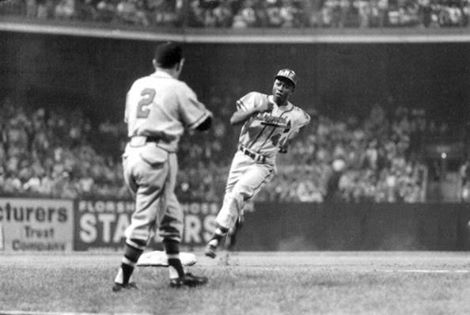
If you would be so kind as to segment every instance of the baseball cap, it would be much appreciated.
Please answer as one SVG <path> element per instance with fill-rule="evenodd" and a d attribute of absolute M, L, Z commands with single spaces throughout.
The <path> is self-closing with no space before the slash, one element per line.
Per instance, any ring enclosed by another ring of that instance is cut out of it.
<path fill-rule="evenodd" d="M 163 68 L 170 68 L 179 62 L 180 62 L 183 57 L 182 49 L 180 45 L 175 42 L 164 42 L 166 43 L 159 44 L 156 48 L 154 57 L 157 63 L 157 65 Z"/>
<path fill-rule="evenodd" d="M 295 72 L 293 70 L 289 69 L 285 68 L 287 69 L 282 69 L 278 71 L 277 75 L 275 77 L 276 79 L 280 78 L 284 78 L 288 80 L 292 83 L 294 87 L 297 85 L 297 76 Z"/>

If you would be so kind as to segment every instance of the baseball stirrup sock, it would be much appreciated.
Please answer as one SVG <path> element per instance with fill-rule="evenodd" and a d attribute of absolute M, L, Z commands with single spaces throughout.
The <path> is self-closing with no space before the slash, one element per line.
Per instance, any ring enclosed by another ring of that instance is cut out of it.
<path fill-rule="evenodd" d="M 210 245 L 217 246 L 225 235 L 227 234 L 228 230 L 228 229 L 221 227 L 217 227 L 212 237 L 209 242 Z"/>
<path fill-rule="evenodd" d="M 134 268 L 139 258 L 143 251 L 143 250 L 135 248 L 126 243 L 125 246 L 125 250 L 124 255 L 121 262 L 121 266 L 115 280 L 116 283 L 127 284 L 134 270 Z"/>
<path fill-rule="evenodd" d="M 178 278 L 183 278 L 185 274 L 185 272 L 180 259 L 178 255 L 168 255 L 169 274 L 170 278 L 171 279 Z"/>
<path fill-rule="evenodd" d="M 164 240 L 163 242 L 168 259 L 170 278 L 184 277 L 185 272 L 179 257 L 179 243 L 173 240 Z"/>

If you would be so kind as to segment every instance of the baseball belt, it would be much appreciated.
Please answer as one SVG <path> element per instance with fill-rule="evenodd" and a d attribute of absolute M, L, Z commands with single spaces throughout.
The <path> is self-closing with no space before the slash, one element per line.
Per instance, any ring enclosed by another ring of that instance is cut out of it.
<path fill-rule="evenodd" d="M 240 151 L 254 160 L 258 162 L 265 163 L 266 161 L 266 157 L 260 154 L 253 152 L 250 150 L 241 145 L 239 145 L 239 149 Z"/>
<path fill-rule="evenodd" d="M 129 141 L 130 145 L 133 147 L 137 147 L 145 145 L 147 143 L 151 142 L 158 143 L 162 139 L 158 137 L 136 136 L 132 136 Z"/>

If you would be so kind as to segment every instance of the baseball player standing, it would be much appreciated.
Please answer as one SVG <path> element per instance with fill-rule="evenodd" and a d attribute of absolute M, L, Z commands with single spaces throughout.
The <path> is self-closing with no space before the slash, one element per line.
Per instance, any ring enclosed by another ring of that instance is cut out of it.
<path fill-rule="evenodd" d="M 301 128 L 310 122 L 310 117 L 306 112 L 290 103 L 288 99 L 295 89 L 297 84 L 297 78 L 295 72 L 289 69 L 281 69 L 275 77 L 271 96 L 257 92 L 250 92 L 236 102 L 237 110 L 231 117 L 230 122 L 233 125 L 243 124 L 239 138 L 238 148 L 232 162 L 227 181 L 223 204 L 216 218 L 216 229 L 205 249 L 205 255 L 212 258 L 216 258 L 216 250 L 221 241 L 238 220 L 243 217 L 243 209 L 246 202 L 254 197 L 267 182 L 271 180 L 276 171 L 275 161 L 278 152 L 286 153 L 288 144 L 298 133 Z"/>
<path fill-rule="evenodd" d="M 170 273 L 170 286 L 174 287 L 203 285 L 209 280 L 205 277 L 199 277 L 185 272 L 179 257 L 179 247 L 183 225 L 183 211 L 174 193 L 175 184 L 178 168 L 176 152 L 179 140 L 186 128 L 202 131 L 210 128 L 213 114 L 198 100 L 196 95 L 190 87 L 178 79 L 183 68 L 184 60 L 181 47 L 177 43 L 168 42 L 157 46 L 153 63 L 156 71 L 152 74 L 135 81 L 127 94 L 125 118 L 128 128 L 129 141 L 123 155 L 123 171 L 126 184 L 135 197 L 135 210 L 131 218 L 131 222 L 125 233 L 124 253 L 120 267 L 114 281 L 113 291 L 136 288 L 135 284 L 130 279 L 137 261 L 153 235 L 158 231 L 163 240 L 164 249 L 167 255 Z"/>

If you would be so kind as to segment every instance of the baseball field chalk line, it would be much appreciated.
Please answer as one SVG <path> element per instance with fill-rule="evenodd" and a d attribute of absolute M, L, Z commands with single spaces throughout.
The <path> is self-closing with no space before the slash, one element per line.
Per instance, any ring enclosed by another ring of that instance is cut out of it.
<path fill-rule="evenodd" d="M 383 271 L 389 273 L 421 273 L 434 274 L 432 273 L 439 274 L 454 274 L 452 273 L 459 274 L 465 274 L 470 273 L 470 270 L 462 270 L 464 269 L 458 270 L 438 269 L 398 269 L 394 270 L 382 270 Z M 382 271 L 381 270 L 377 270 L 380 271 Z"/>
<path fill-rule="evenodd" d="M 85 313 L 75 312 L 51 312 L 29 311 L 16 311 L 18 310 L 6 311 L 0 310 L 0 314 L 11 315 L 112 315 L 110 314 L 117 315 L 152 315 L 149 313 L 89 313 L 83 312 Z"/>

